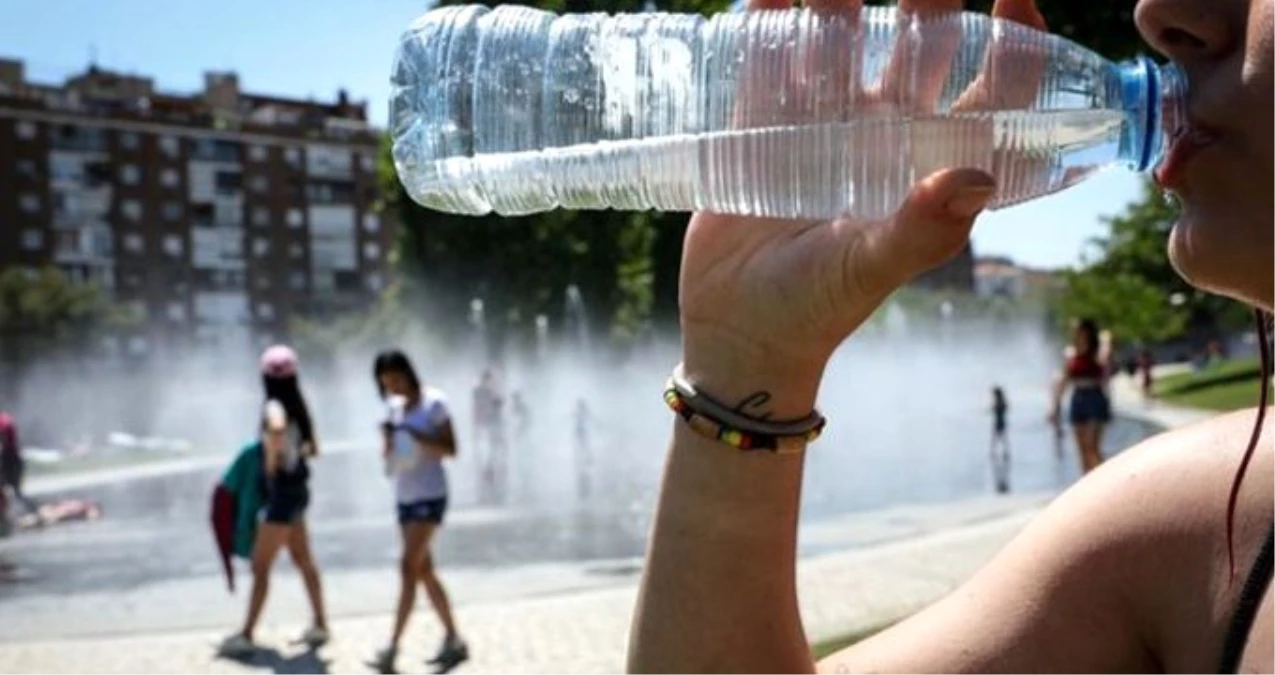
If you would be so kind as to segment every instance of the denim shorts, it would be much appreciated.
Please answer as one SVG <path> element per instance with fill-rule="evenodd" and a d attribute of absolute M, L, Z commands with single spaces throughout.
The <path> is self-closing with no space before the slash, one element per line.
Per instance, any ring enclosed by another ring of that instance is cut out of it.
<path fill-rule="evenodd" d="M 1073 425 L 1095 422 L 1105 423 L 1111 421 L 1111 409 L 1109 397 L 1102 388 L 1095 386 L 1073 388 L 1069 410 L 1069 420 Z"/>
<path fill-rule="evenodd" d="M 308 505 L 309 497 L 308 492 L 299 494 L 281 495 L 272 496 L 263 507 L 262 514 L 262 521 L 272 524 L 288 525 L 298 523 L 303 520 Z"/>
<path fill-rule="evenodd" d="M 447 497 L 421 500 L 407 503 L 399 503 L 397 506 L 398 520 L 401 526 L 412 523 L 426 522 L 441 525 L 447 508 Z"/>

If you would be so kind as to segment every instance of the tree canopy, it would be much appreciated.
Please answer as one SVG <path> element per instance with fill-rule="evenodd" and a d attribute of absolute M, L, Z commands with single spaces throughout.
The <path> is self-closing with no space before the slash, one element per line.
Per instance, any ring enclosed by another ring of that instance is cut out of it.
<path fill-rule="evenodd" d="M 1081 268 L 1066 273 L 1066 288 L 1060 302 L 1064 315 L 1090 317 L 1109 328 L 1123 340 L 1138 342 L 1157 342 L 1180 336 L 1189 328 L 1217 331 L 1240 326 L 1249 318 L 1242 304 L 1192 288 L 1173 268 L 1166 253 L 1166 243 L 1177 214 L 1176 206 L 1162 196 L 1159 189 L 1147 180 L 1140 199 L 1128 205 L 1122 214 L 1105 219 L 1109 233 L 1092 241 L 1092 257 Z"/>

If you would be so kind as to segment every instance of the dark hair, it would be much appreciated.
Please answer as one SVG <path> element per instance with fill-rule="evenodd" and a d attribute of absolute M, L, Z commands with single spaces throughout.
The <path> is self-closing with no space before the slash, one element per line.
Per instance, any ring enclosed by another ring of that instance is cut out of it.
<path fill-rule="evenodd" d="M 294 375 L 280 377 L 263 375 L 262 381 L 266 400 L 277 400 L 284 407 L 288 420 L 296 422 L 302 442 L 314 443 L 314 438 L 312 421 L 303 395 L 300 389 L 298 376 Z"/>
<path fill-rule="evenodd" d="M 1004 394 L 1003 389 L 999 386 L 993 386 L 992 391 L 994 397 L 999 401 L 1004 401 Z"/>
<path fill-rule="evenodd" d="M 1268 392 L 1272 369 L 1272 360 L 1270 338 L 1271 329 L 1270 324 L 1272 318 L 1257 308 L 1254 312 L 1258 340 L 1260 363 L 1259 401 L 1253 429 L 1247 446 L 1236 474 L 1233 479 L 1228 499 L 1226 518 L 1226 532 L 1229 574 L 1230 581 L 1234 582 L 1235 572 L 1234 547 L 1234 520 L 1240 487 L 1261 435 L 1268 403 Z"/>
<path fill-rule="evenodd" d="M 394 349 L 381 352 L 376 356 L 373 373 L 375 382 L 381 397 L 385 398 L 386 392 L 381 380 L 381 375 L 392 372 L 400 373 L 407 378 L 412 389 L 419 395 L 421 388 L 421 383 L 408 357 L 402 351 Z"/>
<path fill-rule="evenodd" d="M 1076 329 L 1084 333 L 1088 340 L 1088 345 L 1085 352 L 1081 356 L 1092 358 L 1096 357 L 1099 347 L 1099 331 L 1097 323 L 1091 318 L 1081 318 L 1076 323 Z"/>

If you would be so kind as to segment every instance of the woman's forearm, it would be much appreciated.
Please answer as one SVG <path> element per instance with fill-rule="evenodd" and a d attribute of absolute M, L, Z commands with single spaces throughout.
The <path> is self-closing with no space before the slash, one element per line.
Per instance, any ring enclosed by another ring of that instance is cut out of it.
<path fill-rule="evenodd" d="M 800 621 L 795 586 L 796 540 L 804 454 L 780 455 L 765 451 L 744 452 L 698 435 L 684 422 L 676 419 L 631 636 L 628 668 L 634 672 L 810 672 L 814 667 Z M 748 399 L 761 389 L 770 397 L 765 412 L 777 419 L 797 419 L 812 410 L 822 368 L 816 365 L 803 368 L 778 366 L 764 374 L 744 378 L 736 362 L 717 363 L 713 360 L 720 352 L 692 350 L 697 356 L 687 356 L 687 376 L 711 396 L 732 403 Z M 751 363 L 767 363 L 759 357 Z"/>
<path fill-rule="evenodd" d="M 795 589 L 796 537 L 803 456 L 747 453 L 702 438 L 677 421 L 652 535 L 630 644 L 629 667 L 630 672 L 812 672 L 814 666 L 800 622 Z"/>

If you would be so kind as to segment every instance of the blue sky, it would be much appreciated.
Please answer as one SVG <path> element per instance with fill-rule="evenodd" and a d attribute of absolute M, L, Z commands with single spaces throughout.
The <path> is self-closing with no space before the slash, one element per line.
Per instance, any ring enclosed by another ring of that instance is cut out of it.
<path fill-rule="evenodd" d="M 210 3 L 191 0 L 112 0 L 108 2 L 73 2 L 69 0 L 8 0 L 0 24 L 0 55 L 27 60 L 29 78 L 53 82 L 86 66 L 92 53 L 101 66 L 153 76 L 162 90 L 194 91 L 202 87 L 202 72 L 215 69 L 238 71 L 242 87 L 252 92 L 331 99 L 342 86 L 356 99 L 368 99 L 373 122 L 384 125 L 389 69 L 398 33 L 429 6 L 424 0 L 219 0 Z M 1087 240 L 1103 231 L 1099 216 L 1115 213 L 1138 194 L 1138 177 L 1125 171 L 1110 171 L 1062 194 L 984 216 L 974 234 L 977 254 L 1006 254 L 1027 265 L 1055 267 L 1076 263 Z"/>

